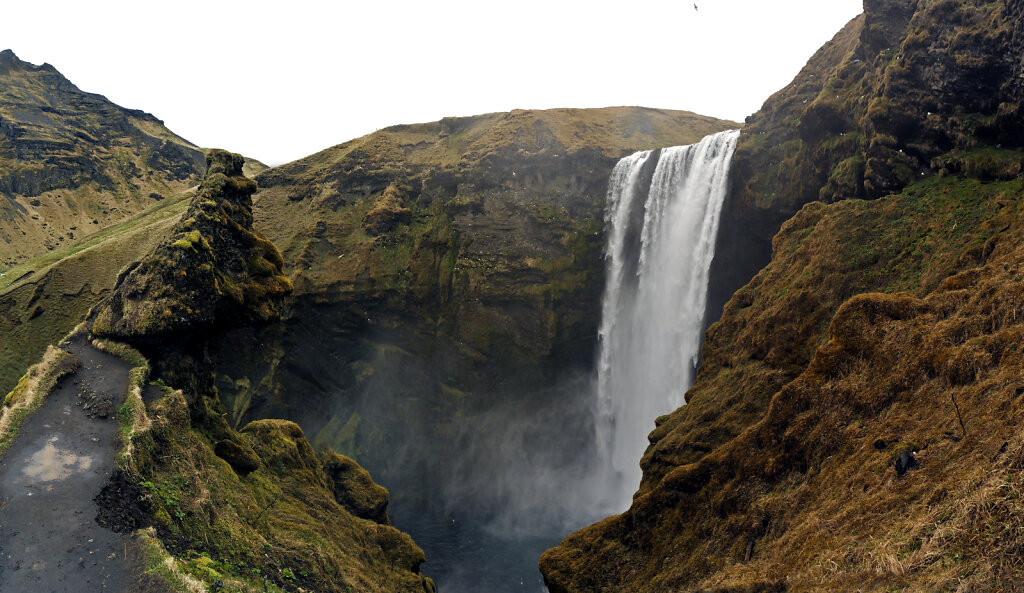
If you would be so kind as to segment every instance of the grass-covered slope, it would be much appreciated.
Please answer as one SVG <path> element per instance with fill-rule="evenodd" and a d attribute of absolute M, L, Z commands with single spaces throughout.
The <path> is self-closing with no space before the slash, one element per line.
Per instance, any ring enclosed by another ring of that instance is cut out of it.
<path fill-rule="evenodd" d="M 121 270 L 153 249 L 178 221 L 188 206 L 194 192 L 186 192 L 169 197 L 136 216 L 10 269 L 0 279 L 0 391 L 7 392 L 22 374 L 45 350 L 47 345 L 56 343 L 80 322 L 90 308 L 108 294 Z"/>
<path fill-rule="evenodd" d="M 216 592 L 218 583 L 227 591 L 264 591 L 383 592 L 433 593 L 433 584 L 418 573 L 425 555 L 407 535 L 388 525 L 386 512 L 387 492 L 374 484 L 354 462 L 330 452 L 316 455 L 297 424 L 276 420 L 255 421 L 240 432 L 228 431 L 217 439 L 191 423 L 189 405 L 181 392 L 165 389 L 134 418 L 135 433 L 131 439 L 131 454 L 124 459 L 125 473 L 119 477 L 125 498 L 109 500 L 108 516 L 122 519 L 114 528 L 130 530 L 152 528 L 161 545 L 156 554 L 172 557 L 177 570 Z M 377 511 L 376 516 L 367 515 L 368 508 Z"/>
<path fill-rule="evenodd" d="M 1024 7 L 1014 2 L 866 2 L 866 12 L 820 52 L 792 86 L 771 99 L 745 130 L 745 153 L 737 152 L 738 181 L 731 209 L 791 216 L 772 241 L 772 261 L 730 299 L 719 322 L 708 330 L 700 372 L 683 408 L 658 419 L 642 462 L 645 478 L 630 510 L 574 534 L 542 557 L 541 568 L 552 592 L 631 591 L 1014 590 L 1021 581 L 1013 543 L 1017 537 L 1018 396 L 1019 266 L 1024 263 L 1020 145 L 1005 135 L 1018 124 L 1020 66 L 1006 63 L 1019 46 Z M 853 117 L 854 128 L 831 128 L 814 103 L 846 97 L 839 83 L 859 85 L 836 113 Z M 863 161 L 842 184 L 834 174 L 816 175 L 809 168 L 859 158 Z M 842 77 L 821 68 L 863 69 L 864 76 Z M 801 87 L 808 93 L 792 104 L 781 100 Z M 904 118 L 898 129 L 888 128 L 895 113 Z M 833 154 L 855 134 L 864 136 Z M 899 177 L 902 162 L 913 175 Z"/>
<path fill-rule="evenodd" d="M 913 184 L 902 193 L 877 200 L 806 205 L 776 236 L 772 263 L 730 301 L 721 321 L 709 330 L 702 369 L 684 407 L 658 421 L 643 461 L 644 481 L 630 511 L 574 534 L 544 556 L 541 565 L 552 591 L 775 590 L 974 590 L 1020 583 L 1012 547 L 1003 544 L 1017 526 L 1015 499 L 1019 378 L 1016 336 L 1020 331 L 1017 270 L 1024 261 L 1021 180 L 990 182 L 952 176 Z M 906 450 L 914 469 L 900 476 L 895 463 Z"/>
<path fill-rule="evenodd" d="M 0 53 L 0 270 L 20 264 L 129 217 L 196 184 L 204 171 L 202 151 L 168 130 L 159 119 L 141 111 L 121 108 L 99 95 L 83 92 L 50 65 L 36 66 L 19 60 L 9 49 Z"/>

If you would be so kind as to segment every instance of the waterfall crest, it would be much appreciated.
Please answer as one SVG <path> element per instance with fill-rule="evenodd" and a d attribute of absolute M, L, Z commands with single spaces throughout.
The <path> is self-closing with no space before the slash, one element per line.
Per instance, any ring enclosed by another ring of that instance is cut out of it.
<path fill-rule="evenodd" d="M 731 162 L 740 131 L 729 131 L 709 136 L 697 144 L 636 153 L 619 161 L 610 178 L 606 214 L 606 280 L 600 334 L 597 435 L 602 459 L 615 474 L 610 503 L 625 510 L 641 478 L 639 463 L 655 418 L 683 405 L 685 392 L 693 382 L 702 339 L 709 274 Z M 644 177 L 657 162 L 646 194 Z"/>

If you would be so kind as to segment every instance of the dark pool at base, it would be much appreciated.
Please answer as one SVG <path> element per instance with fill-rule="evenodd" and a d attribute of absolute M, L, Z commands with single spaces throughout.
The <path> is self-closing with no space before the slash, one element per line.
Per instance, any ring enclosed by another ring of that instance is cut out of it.
<path fill-rule="evenodd" d="M 427 561 L 422 568 L 423 573 L 434 580 L 440 593 L 543 593 L 547 591 L 537 566 L 541 553 L 559 543 L 564 535 L 552 535 L 545 537 L 505 537 L 492 534 L 485 527 L 470 519 L 460 520 L 457 516 L 433 517 L 411 514 L 407 516 L 400 512 L 391 514 L 395 526 L 409 533 L 426 554 Z"/>

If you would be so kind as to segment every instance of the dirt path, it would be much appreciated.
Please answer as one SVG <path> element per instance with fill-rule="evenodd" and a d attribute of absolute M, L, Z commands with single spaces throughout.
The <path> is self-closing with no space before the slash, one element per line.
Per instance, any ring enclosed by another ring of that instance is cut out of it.
<path fill-rule="evenodd" d="M 0 463 L 0 563 L 0 592 L 64 593 L 112 591 L 133 592 L 151 589 L 139 583 L 142 568 L 130 537 L 118 534 L 96 524 L 98 509 L 94 499 L 111 478 L 120 442 L 116 414 L 127 392 L 129 364 L 116 357 L 98 351 L 80 337 L 64 348 L 81 359 L 82 368 L 59 383 L 40 409 L 26 421 L 17 438 Z"/>

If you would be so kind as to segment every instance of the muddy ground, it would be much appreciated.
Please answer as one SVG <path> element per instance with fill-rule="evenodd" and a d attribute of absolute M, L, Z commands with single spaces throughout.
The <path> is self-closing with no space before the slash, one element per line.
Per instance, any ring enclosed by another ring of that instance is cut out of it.
<path fill-rule="evenodd" d="M 120 534 L 96 522 L 100 512 L 96 499 L 118 497 L 119 480 L 111 481 L 116 469 L 116 455 L 120 445 L 116 414 L 127 393 L 129 363 L 93 348 L 83 337 L 61 346 L 82 360 L 79 371 L 62 379 L 38 411 L 26 420 L 12 446 L 0 462 L 0 591 L 43 593 L 129 592 L 164 593 L 167 588 L 145 576 L 141 557 L 130 535 Z"/>

